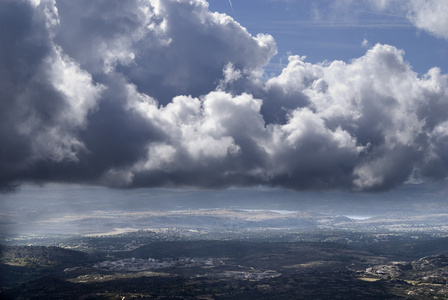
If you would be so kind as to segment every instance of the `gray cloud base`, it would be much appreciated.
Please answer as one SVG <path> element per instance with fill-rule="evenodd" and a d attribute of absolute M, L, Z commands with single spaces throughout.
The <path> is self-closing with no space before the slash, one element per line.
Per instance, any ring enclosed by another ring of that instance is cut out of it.
<path fill-rule="evenodd" d="M 389 189 L 406 182 L 418 182 L 429 179 L 444 180 L 448 174 L 448 78 L 435 67 L 420 78 L 404 59 L 404 52 L 390 45 L 376 45 L 363 56 L 348 62 L 337 61 L 320 64 L 307 63 L 303 57 L 290 55 L 288 64 L 279 76 L 267 78 L 262 69 L 276 52 L 274 37 L 261 34 L 254 37 L 229 16 L 210 12 L 205 1 L 164 0 L 130 1 L 68 1 L 1 1 L 0 6 L 0 162 L 0 186 L 7 189 L 21 182 L 74 182 L 124 188 L 166 186 L 216 188 L 257 185 L 279 186 L 294 189 L 325 189 L 336 188 L 373 191 Z"/>

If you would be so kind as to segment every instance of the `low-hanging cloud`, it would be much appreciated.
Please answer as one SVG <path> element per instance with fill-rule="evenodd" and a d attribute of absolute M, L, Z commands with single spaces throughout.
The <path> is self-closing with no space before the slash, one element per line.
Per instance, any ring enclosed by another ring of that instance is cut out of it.
<path fill-rule="evenodd" d="M 10 1 L 0 2 L 0 162 L 0 186 L 7 188 L 21 182 L 72 182 L 120 187 L 147 187 L 166 186 L 216 188 L 257 185 L 278 186 L 294 189 L 319 189 L 338 188 L 360 190 L 385 190 L 407 182 L 445 179 L 448 175 L 448 78 L 436 67 L 419 77 L 404 59 L 404 52 L 390 45 L 376 45 L 363 56 L 347 63 L 340 61 L 312 64 L 303 57 L 291 55 L 288 64 L 277 77 L 266 78 L 262 69 L 276 53 L 276 45 L 272 36 L 260 34 L 255 37 L 229 16 L 209 11 L 206 1 L 167 0 L 103 1 Z"/>

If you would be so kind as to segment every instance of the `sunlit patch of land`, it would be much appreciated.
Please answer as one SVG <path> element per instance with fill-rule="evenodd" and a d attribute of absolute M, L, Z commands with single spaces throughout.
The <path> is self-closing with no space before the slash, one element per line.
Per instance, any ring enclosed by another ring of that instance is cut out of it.
<path fill-rule="evenodd" d="M 104 274 L 96 274 L 98 273 L 91 274 L 81 275 L 75 278 L 70 278 L 66 280 L 74 283 L 85 283 L 100 282 L 104 282 L 123 279 L 128 279 L 144 277 L 161 277 L 172 276 L 168 273 L 158 272 L 145 271 L 145 272 L 124 273 Z"/>
<path fill-rule="evenodd" d="M 317 260 L 319 261 L 313 261 L 301 264 L 299 264 L 283 266 L 283 268 L 288 269 L 294 269 L 307 268 L 311 268 L 320 267 L 329 266 L 337 262 L 333 261 L 321 261 Z"/>
<path fill-rule="evenodd" d="M 359 279 L 363 281 L 370 282 L 375 282 L 381 280 L 381 278 L 377 278 L 365 277 L 360 277 Z"/>
<path fill-rule="evenodd" d="M 16 215 L 8 219 L 7 224 L 1 225 L 8 230 L 20 230 L 20 235 L 71 234 L 78 234 L 89 237 L 100 236 L 111 236 L 139 230 L 149 230 L 161 233 L 176 229 L 188 230 L 192 233 L 205 233 L 215 231 L 262 230 L 283 230 L 287 229 L 296 230 L 335 230 L 374 231 L 379 233 L 424 232 L 430 232 L 447 233 L 448 227 L 445 221 L 448 217 L 448 213 L 435 213 L 407 215 L 402 214 L 378 215 L 317 213 L 312 211 L 230 208 L 209 209 L 174 210 L 154 211 L 144 209 L 140 211 L 110 210 L 93 210 L 89 212 L 69 213 L 64 211 L 58 212 L 44 212 L 39 216 L 39 212 L 32 212 L 39 218 L 22 220 Z M 16 239 L 17 236 L 6 237 L 10 240 Z"/>
<path fill-rule="evenodd" d="M 88 237 L 103 236 L 111 236 L 125 233 L 138 231 L 139 229 L 132 228 L 126 227 L 128 228 L 113 228 L 113 230 L 105 232 L 102 232 L 87 234 L 84 235 Z"/>

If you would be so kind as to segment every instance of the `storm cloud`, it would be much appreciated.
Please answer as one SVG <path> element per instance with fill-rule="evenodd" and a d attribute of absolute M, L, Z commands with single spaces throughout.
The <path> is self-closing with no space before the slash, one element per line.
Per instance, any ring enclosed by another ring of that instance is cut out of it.
<path fill-rule="evenodd" d="M 337 61 L 314 64 L 306 62 L 305 56 L 291 55 L 287 65 L 278 76 L 268 77 L 263 70 L 277 51 L 274 37 L 263 34 L 253 36 L 230 16 L 209 11 L 207 2 L 199 0 L 71 1 L 17 1 L 0 1 L 0 186 L 7 188 L 22 182 L 72 182 L 124 188 L 161 186 L 215 188 L 258 185 L 277 186 L 295 189 L 317 189 L 386 190 L 407 182 L 445 179 L 448 174 L 448 77 L 435 67 L 420 77 L 405 60 L 403 51 L 390 45 L 377 44 L 360 57 L 347 62 Z M 417 13 L 412 18 L 419 22 Z"/>

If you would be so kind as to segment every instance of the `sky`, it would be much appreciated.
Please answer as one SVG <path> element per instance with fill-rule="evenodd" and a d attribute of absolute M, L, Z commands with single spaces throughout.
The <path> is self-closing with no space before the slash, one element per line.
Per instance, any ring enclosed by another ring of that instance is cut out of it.
<path fill-rule="evenodd" d="M 3 194 L 20 193 L 21 187 L 33 184 L 46 187 L 41 193 L 49 193 L 54 184 L 119 189 L 150 189 L 205 190 L 245 188 L 302 191 L 384 192 L 406 187 L 437 183 L 445 187 L 448 171 L 448 3 L 444 0 L 365 0 L 361 1 L 239 0 L 136 0 L 132 1 L 106 0 L 5 0 L 0 2 L 0 185 Z"/>
<path fill-rule="evenodd" d="M 304 0 L 280 1 L 233 0 L 233 11 L 228 2 L 223 0 L 211 0 L 209 4 L 210 10 L 223 12 L 234 18 L 252 34 L 265 33 L 272 35 L 275 39 L 278 49 L 278 54 L 272 58 L 269 66 L 265 68 L 268 74 L 273 73 L 277 75 L 287 64 L 288 53 L 307 57 L 306 62 L 317 63 L 327 61 L 341 60 L 346 61 L 363 56 L 367 50 L 378 43 L 392 45 L 401 50 L 405 50 L 405 60 L 409 62 L 413 70 L 422 76 L 432 67 L 439 67 L 443 73 L 447 73 L 448 57 L 446 41 L 446 30 L 447 26 L 444 17 L 447 13 L 446 8 L 437 8 L 437 2 L 444 6 L 443 1 L 428 1 L 435 6 L 428 5 L 427 11 L 440 10 L 440 19 L 429 13 L 427 17 L 432 21 L 431 28 L 424 29 L 423 20 L 419 26 L 409 16 L 417 16 L 417 7 L 426 1 L 414 1 L 414 7 L 407 1 L 384 1 L 380 0 L 362 1 L 340 1 L 336 0 L 328 1 L 308 1 Z M 422 14 L 426 11 L 421 9 Z"/>

